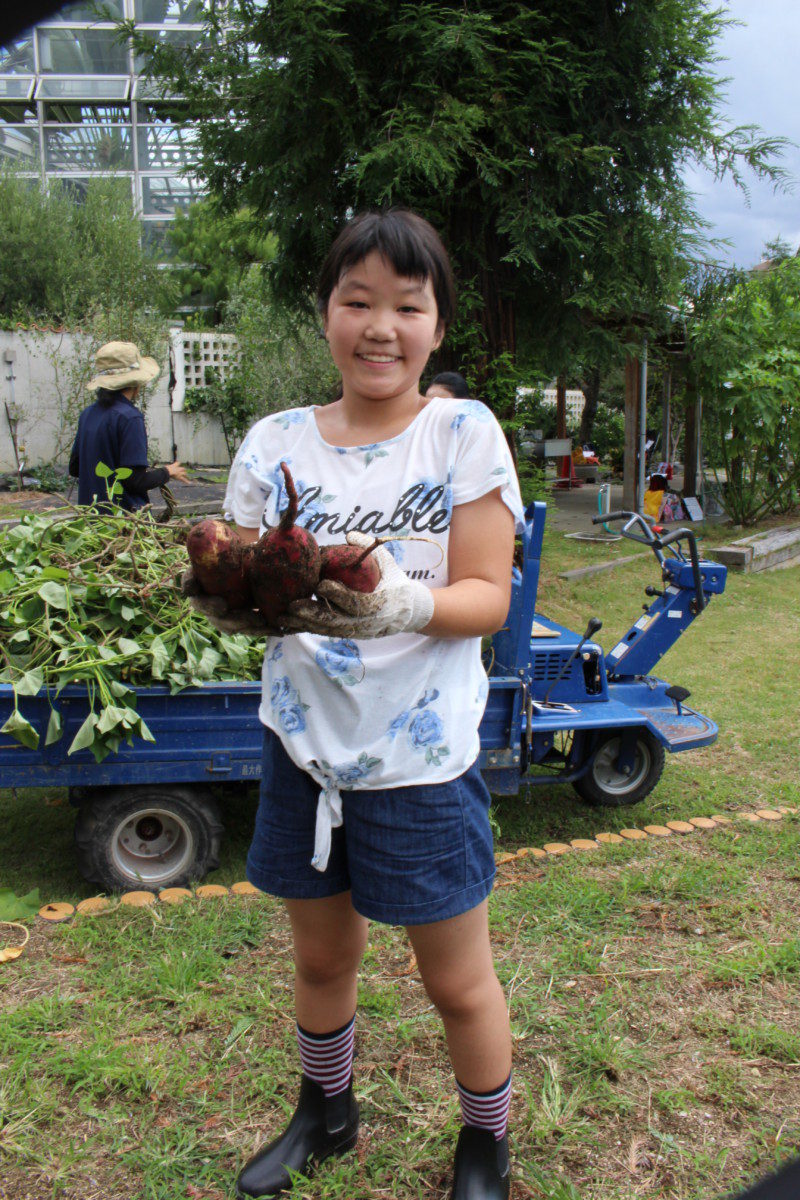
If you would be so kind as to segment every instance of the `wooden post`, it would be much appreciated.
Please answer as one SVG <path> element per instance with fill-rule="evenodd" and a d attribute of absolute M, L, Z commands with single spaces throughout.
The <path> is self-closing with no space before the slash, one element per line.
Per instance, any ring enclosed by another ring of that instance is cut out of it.
<path fill-rule="evenodd" d="M 668 368 L 665 373 L 663 384 L 662 405 L 662 427 L 661 436 L 662 452 L 661 457 L 666 462 L 670 462 L 671 416 L 671 391 L 672 373 Z"/>
<path fill-rule="evenodd" d="M 640 365 L 637 357 L 629 356 L 625 364 L 625 393 L 624 398 L 625 438 L 623 468 L 623 509 L 633 512 L 636 508 L 637 442 L 637 424 L 639 400 Z"/>
<path fill-rule="evenodd" d="M 558 375 L 556 382 L 556 417 L 557 421 L 556 438 L 562 439 L 567 437 L 566 409 L 566 381 L 564 375 Z"/>
<path fill-rule="evenodd" d="M 699 444 L 698 429 L 699 404 L 696 390 L 691 386 L 687 386 L 685 402 L 684 456 L 683 496 L 695 497 L 697 493 L 697 465 Z"/>

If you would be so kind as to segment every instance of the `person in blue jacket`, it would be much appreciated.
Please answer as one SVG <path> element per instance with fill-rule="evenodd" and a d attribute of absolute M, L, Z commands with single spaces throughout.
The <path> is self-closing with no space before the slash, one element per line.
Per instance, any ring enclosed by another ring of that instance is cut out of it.
<path fill-rule="evenodd" d="M 119 481 L 123 491 L 115 499 L 125 510 L 134 511 L 149 503 L 148 491 L 164 486 L 171 478 L 187 482 L 186 470 L 177 460 L 166 467 L 149 468 L 144 417 L 136 402 L 141 387 L 155 379 L 161 370 L 155 360 L 141 355 L 135 343 L 115 341 L 102 346 L 95 355 L 96 374 L 86 386 L 97 394 L 95 402 L 81 413 L 69 463 L 69 474 L 78 479 L 78 505 L 108 505 L 110 481 L 96 473 L 101 463 L 113 471 L 126 467 L 131 473 Z"/>

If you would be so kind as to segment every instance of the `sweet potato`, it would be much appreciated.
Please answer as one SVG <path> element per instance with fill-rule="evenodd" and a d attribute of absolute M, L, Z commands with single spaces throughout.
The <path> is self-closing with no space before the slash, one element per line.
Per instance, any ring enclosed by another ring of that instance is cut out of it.
<path fill-rule="evenodd" d="M 321 547 L 322 560 L 320 578 L 336 581 L 353 590 L 371 594 L 376 588 L 381 578 L 380 570 L 374 559 L 369 557 L 374 549 L 382 543 L 377 538 L 373 544 L 365 549 L 347 544 L 334 544 Z"/>
<path fill-rule="evenodd" d="M 319 580 L 321 563 L 320 548 L 310 531 L 296 525 L 298 498 L 292 475 L 286 463 L 280 463 L 284 475 L 288 502 L 277 526 L 266 533 L 251 547 L 248 564 L 249 581 L 255 605 L 268 622 L 274 620 L 287 610 L 293 600 L 311 597 Z"/>
<path fill-rule="evenodd" d="M 231 609 L 252 607 L 253 602 L 247 576 L 245 546 L 234 529 L 222 521 L 207 519 L 192 527 L 186 539 L 186 547 L 199 584 L 207 594 L 224 598 Z"/>

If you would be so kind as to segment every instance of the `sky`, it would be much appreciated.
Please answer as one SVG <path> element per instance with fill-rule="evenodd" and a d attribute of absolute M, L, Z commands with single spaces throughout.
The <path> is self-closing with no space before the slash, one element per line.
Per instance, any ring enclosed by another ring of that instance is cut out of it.
<path fill-rule="evenodd" d="M 727 29 L 717 46 L 725 61 L 718 63 L 719 75 L 730 77 L 725 89 L 724 119 L 732 125 L 757 124 L 769 136 L 783 136 L 798 144 L 786 147 L 781 164 L 791 175 L 795 193 L 775 192 L 771 185 L 749 177 L 750 198 L 749 206 L 744 194 L 729 181 L 715 182 L 711 173 L 692 169 L 686 177 L 701 215 L 711 222 L 710 236 L 728 239 L 732 246 L 717 251 L 714 257 L 746 268 L 761 260 L 765 243 L 779 236 L 796 251 L 800 245 L 800 39 L 800 0 L 720 0 L 720 5 L 743 24 Z"/>

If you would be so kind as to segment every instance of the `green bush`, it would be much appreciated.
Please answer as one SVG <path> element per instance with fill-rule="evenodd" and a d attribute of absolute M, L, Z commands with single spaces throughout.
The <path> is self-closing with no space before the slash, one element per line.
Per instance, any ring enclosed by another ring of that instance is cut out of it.
<path fill-rule="evenodd" d="M 268 413 L 313 404 L 323 404 L 333 399 L 339 378 L 320 329 L 314 321 L 287 313 L 270 295 L 265 267 L 255 263 L 245 273 L 224 308 L 223 329 L 237 336 L 240 352 L 239 365 L 231 372 L 224 384 L 211 374 L 207 387 L 192 389 L 187 394 L 187 411 L 216 416 L 222 423 L 228 449 L 232 457 L 246 430 L 258 419 Z"/>
<path fill-rule="evenodd" d="M 141 246 L 141 226 L 133 208 L 129 182 L 118 178 L 89 179 L 83 197 L 79 201 L 66 182 L 51 181 L 48 191 L 5 166 L 0 173 L 0 322 L 7 326 L 37 322 L 77 327 L 110 309 L 117 313 L 117 337 L 129 337 L 134 324 L 134 315 L 144 310 L 169 309 L 175 287 Z"/>

